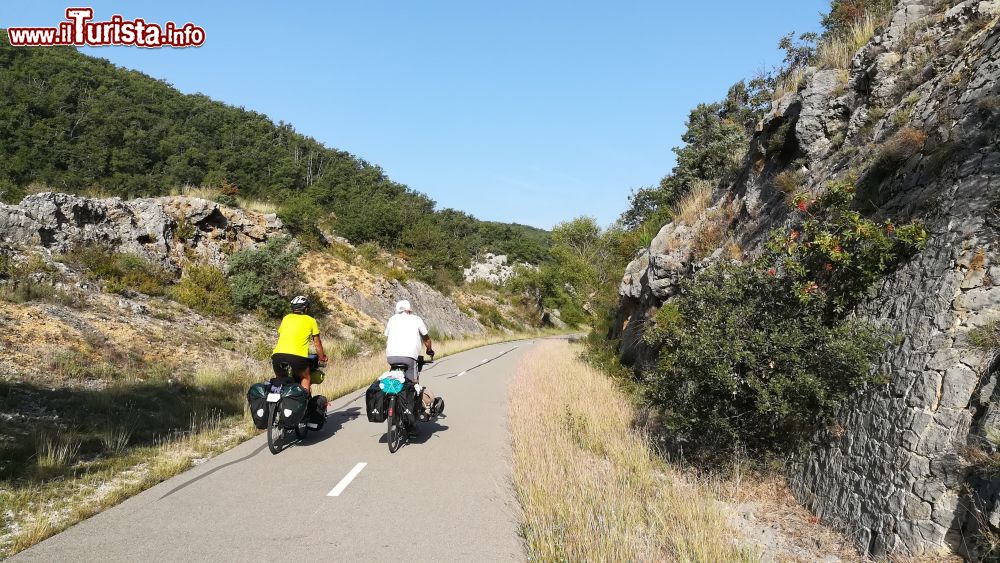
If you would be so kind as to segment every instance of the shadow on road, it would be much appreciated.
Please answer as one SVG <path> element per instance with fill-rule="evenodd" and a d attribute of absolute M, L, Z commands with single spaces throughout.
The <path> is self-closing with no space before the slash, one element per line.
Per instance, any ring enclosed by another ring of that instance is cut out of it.
<path fill-rule="evenodd" d="M 158 500 L 162 500 L 171 495 L 225 468 L 242 462 L 248 460 L 267 448 L 266 442 L 250 453 L 243 457 L 221 465 L 208 471 L 203 474 L 191 479 L 172 489 L 159 498 Z"/>
<path fill-rule="evenodd" d="M 286 433 L 285 444 L 281 446 L 282 451 L 292 446 L 307 447 L 324 441 L 332 436 L 343 427 L 346 421 L 355 419 L 360 416 L 360 407 L 352 407 L 327 414 L 327 421 L 322 430 L 309 432 L 303 440 L 288 440 L 287 436 L 295 436 L 291 433 Z M 267 449 L 266 442 L 245 456 L 218 466 L 173 488 L 157 500 L 161 500 L 223 469 L 248 460 Z"/>
<path fill-rule="evenodd" d="M 310 431 L 303 440 L 294 441 L 293 445 L 302 446 L 311 446 L 322 442 L 331 437 L 338 431 L 343 428 L 344 424 L 348 421 L 356 419 L 361 416 L 360 407 L 355 406 L 334 412 L 328 412 L 326 422 L 323 428 L 317 431 Z"/>
<path fill-rule="evenodd" d="M 418 434 L 407 439 L 404 445 L 423 444 L 430 440 L 437 432 L 448 430 L 448 426 L 441 425 L 435 422 L 422 422 L 418 424 Z M 384 432 L 379 439 L 379 443 L 383 444 L 387 442 L 387 436 Z"/>
<path fill-rule="evenodd" d="M 418 423 L 418 435 L 410 437 L 407 441 L 408 444 L 421 444 L 425 443 L 433 437 L 438 432 L 448 430 L 449 426 L 442 425 L 435 422 Z"/>

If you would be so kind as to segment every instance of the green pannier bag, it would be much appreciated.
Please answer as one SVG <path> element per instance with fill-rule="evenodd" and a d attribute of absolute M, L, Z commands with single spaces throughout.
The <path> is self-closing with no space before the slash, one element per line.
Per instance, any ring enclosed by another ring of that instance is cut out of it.
<path fill-rule="evenodd" d="M 268 419 L 268 406 L 266 399 L 270 389 L 270 383 L 257 383 L 250 387 L 247 394 L 247 398 L 251 415 L 256 428 L 263 429 L 267 428 Z"/>
<path fill-rule="evenodd" d="M 301 422 L 306 412 L 310 395 L 302 386 L 295 384 L 282 386 L 281 397 L 279 404 L 279 417 L 283 426 L 287 428 L 294 428 Z"/>

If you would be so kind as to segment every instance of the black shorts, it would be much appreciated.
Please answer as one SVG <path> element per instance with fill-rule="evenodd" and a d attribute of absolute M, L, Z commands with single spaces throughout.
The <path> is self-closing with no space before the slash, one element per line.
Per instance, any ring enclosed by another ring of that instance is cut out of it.
<path fill-rule="evenodd" d="M 285 366 L 291 369 L 292 374 L 296 381 L 301 380 L 309 366 L 309 359 L 306 357 L 282 353 L 272 354 L 272 364 L 273 370 L 277 378 L 288 377 L 288 371 Z"/>

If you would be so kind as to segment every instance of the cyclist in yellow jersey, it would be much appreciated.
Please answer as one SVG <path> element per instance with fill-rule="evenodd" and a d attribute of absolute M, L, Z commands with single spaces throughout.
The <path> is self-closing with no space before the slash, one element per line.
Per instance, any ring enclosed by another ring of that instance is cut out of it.
<path fill-rule="evenodd" d="M 314 345 L 320 362 L 326 362 L 327 358 L 323 346 L 317 321 L 307 314 L 309 302 L 306 296 L 295 296 L 291 302 L 292 312 L 283 318 L 278 330 L 279 337 L 272 354 L 272 366 L 276 377 L 286 377 L 287 373 L 284 366 L 288 366 L 299 383 L 306 391 L 310 391 L 311 377 L 308 358 L 310 340 Z"/>

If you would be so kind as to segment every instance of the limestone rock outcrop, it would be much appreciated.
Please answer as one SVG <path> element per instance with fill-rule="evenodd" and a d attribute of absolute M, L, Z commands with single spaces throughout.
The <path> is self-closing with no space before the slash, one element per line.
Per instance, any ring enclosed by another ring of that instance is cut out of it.
<path fill-rule="evenodd" d="M 95 244 L 141 255 L 157 264 L 176 270 L 185 257 L 185 251 L 219 267 L 224 266 L 227 254 L 261 244 L 270 237 L 284 234 L 282 222 L 274 215 L 261 215 L 223 206 L 205 199 L 172 196 L 124 201 L 119 198 L 91 199 L 69 194 L 46 192 L 26 197 L 18 206 L 0 205 L 0 243 L 36 246 L 42 246 L 57 252 L 63 252 L 82 245 Z"/>

